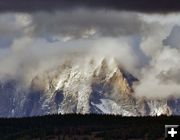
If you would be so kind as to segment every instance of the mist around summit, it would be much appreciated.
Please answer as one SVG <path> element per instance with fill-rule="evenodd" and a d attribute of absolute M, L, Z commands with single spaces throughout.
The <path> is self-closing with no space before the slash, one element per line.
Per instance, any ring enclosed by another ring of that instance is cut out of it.
<path fill-rule="evenodd" d="M 43 8 L 40 10 L 13 9 L 11 6 L 9 10 L 0 12 L 0 107 L 1 111 L 0 116 L 27 116 L 42 115 L 56 113 L 96 113 L 119 114 L 126 116 L 132 116 L 159 115 L 163 114 L 170 115 L 174 114 L 179 116 L 180 110 L 178 106 L 180 102 L 180 48 L 179 44 L 180 26 L 180 15 L 178 11 L 173 12 L 167 10 L 165 13 L 161 10 L 148 11 L 139 9 L 133 9 L 124 10 L 111 7 L 106 9 L 98 6 L 91 9 L 88 5 L 75 7 L 71 9 L 65 7 L 61 9 L 49 10 Z M 2 109 L 7 105 L 7 109 Z"/>

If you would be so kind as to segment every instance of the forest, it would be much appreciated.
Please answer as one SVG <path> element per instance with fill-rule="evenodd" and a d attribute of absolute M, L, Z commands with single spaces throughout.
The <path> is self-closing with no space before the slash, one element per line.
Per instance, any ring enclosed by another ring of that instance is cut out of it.
<path fill-rule="evenodd" d="M 0 139 L 5 140 L 67 140 L 71 139 L 74 140 L 86 140 L 91 139 L 104 140 L 113 139 L 118 140 L 120 139 L 125 140 L 132 139 L 137 140 L 141 139 L 148 140 L 153 140 L 158 139 L 160 140 L 164 138 L 164 124 L 180 124 L 180 117 L 176 116 L 166 117 L 168 116 L 148 117 L 124 117 L 117 115 L 88 114 L 84 115 L 80 114 L 69 114 L 61 115 L 53 114 L 55 115 L 39 116 L 23 118 L 0 118 Z"/>

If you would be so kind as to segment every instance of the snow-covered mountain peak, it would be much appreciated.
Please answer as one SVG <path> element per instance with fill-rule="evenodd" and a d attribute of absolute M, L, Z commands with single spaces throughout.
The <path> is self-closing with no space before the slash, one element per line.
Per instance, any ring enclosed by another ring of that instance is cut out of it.
<path fill-rule="evenodd" d="M 164 114 L 168 115 L 173 114 L 180 114 L 180 111 L 178 107 L 180 104 L 180 99 L 173 100 L 167 99 L 152 99 L 154 100 L 138 97 L 138 98 L 134 95 L 132 85 L 134 81 L 137 81 L 137 79 L 127 71 L 121 68 L 118 62 L 115 58 L 109 58 L 103 57 L 99 59 L 95 57 L 86 57 L 83 59 L 68 59 L 63 62 L 53 69 L 44 72 L 37 75 L 33 78 L 29 89 L 23 90 L 19 89 L 18 83 L 14 84 L 10 82 L 8 83 L 4 83 L 0 87 L 0 110 L 1 108 L 0 116 L 8 117 L 19 116 L 25 116 L 42 115 L 56 113 L 102 113 L 119 114 L 125 116 L 140 116 L 151 115 L 151 116 Z"/>

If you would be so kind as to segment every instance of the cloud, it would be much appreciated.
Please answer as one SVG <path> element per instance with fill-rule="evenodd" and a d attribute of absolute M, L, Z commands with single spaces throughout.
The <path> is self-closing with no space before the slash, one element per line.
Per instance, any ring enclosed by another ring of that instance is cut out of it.
<path fill-rule="evenodd" d="M 78 45 L 78 43 L 71 43 L 75 46 L 65 44 L 64 46 L 64 42 L 62 42 L 50 43 L 43 39 L 36 39 L 28 37 L 23 37 L 17 39 L 13 41 L 13 43 L 9 49 L 7 50 L 2 50 L 0 54 L 1 56 L 0 63 L 1 67 L 0 72 L 0 76 L 2 79 L 7 77 L 11 77 L 12 79 L 16 79 L 20 81 L 25 84 L 29 84 L 31 81 L 35 76 L 55 68 L 64 62 L 64 60 L 69 59 L 72 57 L 75 57 L 77 51 L 83 58 L 83 55 L 87 52 L 85 48 Z M 65 47 L 67 46 L 65 45 L 69 46 L 70 47 Z"/>
<path fill-rule="evenodd" d="M 5 39 L 9 38 L 12 40 L 16 38 L 24 36 L 28 36 L 36 38 L 43 38 L 52 42 L 56 41 L 61 40 L 67 41 L 71 39 L 85 38 L 90 38 L 94 39 L 103 36 L 115 36 L 113 37 L 122 36 L 134 36 L 138 35 L 142 36 L 142 34 L 148 34 L 152 29 L 146 22 L 142 20 L 141 15 L 137 14 L 139 13 L 110 11 L 98 10 L 76 9 L 77 10 L 62 12 L 63 11 L 49 12 L 25 13 L 12 13 L 0 14 L 0 37 Z"/>
<path fill-rule="evenodd" d="M 17 23 L 14 15 L 16 14 L 5 13 L 7 14 L 1 14 L 0 17 L 0 37 L 4 37 L 4 38 L 6 37 L 11 38 L 9 37 L 20 36 L 22 34 L 21 29 L 22 29 L 20 25 L 18 24 Z"/>
<path fill-rule="evenodd" d="M 8 13 L 3 13 L 5 14 L 0 14 L 0 48 L 5 48 L 10 47 L 13 42 L 13 40 L 21 37 L 25 35 L 30 28 L 29 27 L 27 31 L 27 28 L 25 28 L 27 24 L 26 21 L 28 19 L 19 18 L 22 17 L 28 17 L 27 15 L 29 14 L 24 14 Z"/>
<path fill-rule="evenodd" d="M 140 20 L 138 14 L 136 13 L 132 13 L 122 12 L 122 13 L 114 11 L 107 11 L 107 12 L 102 10 L 98 11 L 86 10 L 78 9 L 80 10 L 74 10 L 73 12 L 67 11 L 69 12 L 59 12 L 61 11 L 51 13 L 41 12 L 36 13 L 31 15 L 32 22 L 31 24 L 33 29 L 31 31 L 33 32 L 30 32 L 31 36 L 44 36 L 48 34 L 52 35 L 61 36 L 68 36 L 74 38 L 86 38 L 94 36 L 111 36 L 130 35 L 134 35 L 143 33 L 143 29 L 146 25 L 146 23 Z M 146 31 L 148 32 L 148 28 Z M 50 20 L 47 19 L 52 19 Z"/>
<path fill-rule="evenodd" d="M 174 27 L 167 30 L 159 31 L 159 35 L 157 29 L 157 34 L 153 36 L 151 36 L 141 44 L 142 48 L 144 47 L 144 51 L 147 55 L 151 57 L 151 59 L 150 64 L 145 67 L 142 68 L 140 82 L 134 85 L 135 92 L 137 96 L 144 96 L 150 98 L 162 98 L 162 97 L 166 98 L 170 96 L 174 96 L 179 97 L 180 95 L 180 69 L 179 65 L 180 59 L 180 52 L 178 35 L 180 31 L 178 26 L 174 26 Z M 150 47 L 153 45 L 157 46 L 155 47 Z"/>
<path fill-rule="evenodd" d="M 137 54 L 134 52 L 133 48 L 125 38 L 111 38 L 105 37 L 107 38 L 101 38 L 95 41 L 93 45 L 92 46 L 89 51 L 89 55 L 91 55 L 96 58 L 99 57 L 101 58 L 104 57 L 111 59 L 111 58 L 115 58 L 118 63 L 119 63 L 120 67 L 125 69 L 133 74 L 137 74 L 139 63 Z"/>
<path fill-rule="evenodd" d="M 180 16 L 179 14 L 170 14 L 166 15 L 158 14 L 145 14 L 134 12 L 121 12 L 113 10 L 104 11 L 106 10 L 75 9 L 77 10 L 46 12 L 22 13 L 6 13 L 0 14 L 0 30 L 5 34 L 0 34 L 5 40 L 11 38 L 11 40 L 4 43 L 9 47 L 0 47 L 0 63 L 1 67 L 0 72 L 0 78 L 3 77 L 10 76 L 21 81 L 25 84 L 29 85 L 35 76 L 46 72 L 56 68 L 67 59 L 71 59 L 74 63 L 80 64 L 85 57 L 93 57 L 98 59 L 98 57 L 115 57 L 119 64 L 121 66 L 138 78 L 140 82 L 135 84 L 134 87 L 135 95 L 140 96 L 144 96 L 152 98 L 163 97 L 167 97 L 171 95 L 179 96 L 179 73 L 180 67 L 178 66 L 180 61 L 179 42 L 178 35 L 179 37 L 179 30 L 175 30 L 177 22 Z"/>
<path fill-rule="evenodd" d="M 75 65 L 82 65 L 81 63 L 84 58 L 88 57 L 93 59 L 97 59 L 97 61 L 105 57 L 110 58 L 116 58 L 121 66 L 126 69 L 133 72 L 135 71 L 138 62 L 136 56 L 133 51 L 131 46 L 124 40 L 119 38 L 113 38 L 107 37 L 99 38 L 95 40 L 87 40 L 81 39 L 77 40 L 73 40 L 66 42 L 60 41 L 51 43 L 46 40 L 42 39 L 36 39 L 27 37 L 23 37 L 23 38 L 15 40 L 12 45 L 11 48 L 6 55 L 2 55 L 2 57 L 0 60 L 1 69 L 0 70 L 0 76 L 2 79 L 8 77 L 12 77 L 10 78 L 16 79 L 27 86 L 31 83 L 32 80 L 35 76 L 43 74 L 48 71 L 55 69 L 62 64 L 67 60 L 71 60 Z M 129 57 L 125 57 L 129 55 Z M 103 50 L 102 48 L 103 45 Z"/>
<path fill-rule="evenodd" d="M 1 9 L 0 10 L 2 12 L 12 11 L 13 12 L 29 12 L 46 11 L 62 10 L 61 11 L 67 10 L 65 11 L 70 10 L 78 8 L 93 9 L 102 9 L 111 10 L 130 11 L 147 12 L 149 13 L 162 12 L 160 13 L 176 12 L 180 10 L 180 5 L 178 0 L 170 0 L 172 1 L 166 0 L 135 0 L 137 1 L 131 0 L 99 0 L 101 1 L 93 0 L 74 0 L 76 1 L 68 0 L 30 0 L 32 1 L 26 0 L 1 0 L 0 5 Z"/>
<path fill-rule="evenodd" d="M 180 59 L 180 51 L 176 49 L 168 48 L 163 48 L 163 49 L 157 56 L 153 58 L 153 60 L 150 65 L 144 68 L 143 69 L 142 74 L 142 78 L 140 79 L 140 83 L 134 86 L 135 90 L 137 96 L 144 96 L 150 98 L 162 98 L 162 97 L 166 98 L 170 96 L 175 96 L 179 97 L 180 95 L 180 82 L 179 84 L 180 76 L 179 78 L 180 73 L 180 69 L 179 65 Z"/>
<path fill-rule="evenodd" d="M 11 39 L 20 37 L 24 36 L 28 36 L 36 38 L 44 38 L 52 42 L 61 39 L 67 41 L 71 39 L 86 38 L 90 37 L 93 39 L 100 36 L 111 36 L 115 37 L 120 36 L 140 36 L 145 38 L 156 31 L 153 30 L 163 30 L 167 28 L 163 27 L 171 24 L 172 27 L 174 23 L 173 20 L 178 18 L 178 14 L 172 14 L 174 18 L 172 20 L 171 15 L 164 16 L 157 14 L 150 16 L 150 15 L 133 12 L 120 12 L 111 10 L 109 11 L 101 10 L 79 9 L 75 9 L 77 10 L 67 11 L 44 12 L 28 13 L 12 13 L 0 14 L 0 19 L 1 23 L 0 28 L 0 36 L 3 36 L 3 38 L 11 38 Z M 159 18 L 166 19 L 163 23 L 159 21 Z"/>

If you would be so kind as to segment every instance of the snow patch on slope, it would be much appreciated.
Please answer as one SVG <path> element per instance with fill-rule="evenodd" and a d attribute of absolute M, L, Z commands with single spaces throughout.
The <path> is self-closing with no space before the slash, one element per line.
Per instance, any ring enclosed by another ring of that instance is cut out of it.
<path fill-rule="evenodd" d="M 100 104 L 96 104 L 92 102 L 91 103 L 92 105 L 96 107 L 100 110 L 105 114 L 113 114 L 117 115 L 118 114 L 124 116 L 134 116 L 131 112 L 125 111 L 127 110 L 121 109 L 123 108 L 114 101 L 109 99 L 100 99 L 101 103 Z"/>

